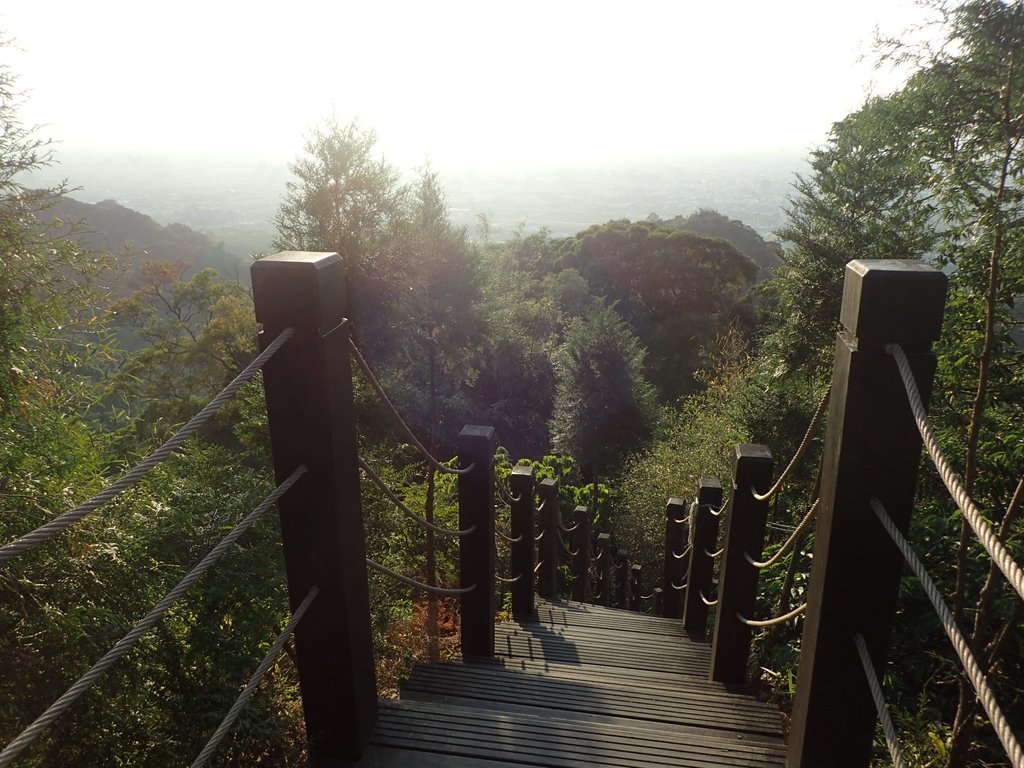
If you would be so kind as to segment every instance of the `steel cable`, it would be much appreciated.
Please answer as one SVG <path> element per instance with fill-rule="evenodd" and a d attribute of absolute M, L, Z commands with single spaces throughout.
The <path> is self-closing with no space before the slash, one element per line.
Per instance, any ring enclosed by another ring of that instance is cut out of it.
<path fill-rule="evenodd" d="M 368 463 L 359 456 L 358 461 L 360 466 L 387 497 L 405 515 L 423 527 L 441 535 L 455 537 L 461 537 L 469 534 L 476 530 L 476 525 L 464 530 L 453 530 L 440 527 L 428 521 L 414 512 L 406 505 L 398 497 L 377 474 Z"/>
<path fill-rule="evenodd" d="M 824 393 L 818 405 L 802 440 L 791 460 L 771 488 L 763 494 L 759 494 L 751 485 L 751 491 L 755 499 L 761 501 L 771 498 L 781 487 L 799 464 L 808 448 L 830 398 L 831 386 L 829 386 Z"/>
<path fill-rule="evenodd" d="M 216 561 L 247 530 L 306 472 L 306 466 L 300 466 L 270 494 L 210 551 L 139 623 L 120 640 L 89 670 L 27 728 L 0 752 L 0 768 L 5 768 L 36 738 L 43 732 L 65 711 L 148 631 L 152 628 L 163 615 Z"/>
<path fill-rule="evenodd" d="M 19 538 L 0 548 L 0 564 L 28 551 L 69 527 L 96 509 L 136 484 L 150 471 L 171 456 L 190 437 L 203 427 L 217 411 L 237 393 L 294 334 L 293 328 L 286 328 L 267 347 L 199 412 L 162 445 L 132 469 L 90 499 Z"/>
<path fill-rule="evenodd" d="M 961 633 L 952 614 L 927 571 L 906 539 L 896 526 L 879 500 L 872 497 L 870 504 L 877 517 L 919 580 L 941 621 L 944 629 L 960 659 L 965 671 L 1007 754 L 1015 768 L 1024 768 L 1024 752 L 1000 709 L 986 678 L 973 656 L 966 640 Z"/>
<path fill-rule="evenodd" d="M 787 540 L 772 557 L 765 561 L 755 561 L 748 553 L 744 552 L 744 556 L 748 562 L 754 567 L 758 569 L 764 569 L 773 566 L 783 558 L 793 547 L 797 541 L 810 525 L 816 515 L 820 499 L 816 499 L 800 523 Z"/>
<path fill-rule="evenodd" d="M 381 573 L 389 576 L 409 586 L 423 590 L 429 593 L 441 596 L 453 596 L 466 594 L 476 589 L 476 584 L 463 588 L 445 588 L 433 586 L 420 582 L 405 576 L 366 557 L 366 564 Z"/>
<path fill-rule="evenodd" d="M 350 350 L 358 365 L 383 404 L 392 416 L 400 429 L 424 458 L 434 469 L 443 473 L 459 475 L 465 474 L 471 471 L 476 465 L 472 464 L 466 468 L 456 469 L 446 466 L 437 460 L 419 440 L 414 434 L 388 396 L 350 336 L 348 342 Z"/>
<path fill-rule="evenodd" d="M 947 488 L 980 541 L 1019 596 L 1024 600 L 1024 572 L 983 517 L 980 511 L 963 486 L 962 482 L 945 457 L 934 434 L 922 401 L 908 361 L 902 348 L 896 344 L 889 344 L 884 348 L 895 359 L 901 375 L 915 421 L 930 456 Z"/>
<path fill-rule="evenodd" d="M 319 592 L 319 588 L 314 586 L 296 610 L 288 623 L 279 635 L 218 727 L 202 750 L 193 762 L 190 768 L 201 768 L 213 754 L 268 671 L 276 661 L 288 640 Z"/>
<path fill-rule="evenodd" d="M 907 768 L 907 764 L 903 760 L 897 735 L 888 710 L 877 674 L 866 648 L 862 635 L 854 634 L 854 640 L 876 708 L 886 741 L 893 763 L 893 768 Z"/>

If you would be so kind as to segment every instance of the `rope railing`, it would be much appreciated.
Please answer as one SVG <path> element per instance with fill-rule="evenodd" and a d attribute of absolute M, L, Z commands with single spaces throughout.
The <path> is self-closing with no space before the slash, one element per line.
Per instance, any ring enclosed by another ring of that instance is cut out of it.
<path fill-rule="evenodd" d="M 67 529 L 93 511 L 135 485 L 153 469 L 166 460 L 211 419 L 215 413 L 237 393 L 239 389 L 250 381 L 285 343 L 294 335 L 294 329 L 288 328 L 283 331 L 247 366 L 200 411 L 163 444 L 132 469 L 88 500 L 43 525 L 0 548 L 0 564 L 28 551 Z"/>
<path fill-rule="evenodd" d="M 367 566 L 408 586 L 419 589 L 438 596 L 454 596 L 466 594 L 476 589 L 476 584 L 462 588 L 445 588 L 429 585 L 418 581 L 403 575 L 366 557 L 366 562 Z"/>
<path fill-rule="evenodd" d="M 520 543 L 523 539 L 523 535 L 521 532 L 517 537 L 513 537 L 502 530 L 495 525 L 495 533 L 502 539 L 511 544 Z"/>
<path fill-rule="evenodd" d="M 149 631 L 172 606 L 258 519 L 306 473 L 306 466 L 300 466 L 233 529 L 195 566 L 185 576 L 149 613 L 41 715 L 0 752 L 0 768 L 5 768 L 64 712 L 145 634 Z"/>
<path fill-rule="evenodd" d="M 536 574 L 539 570 L 546 562 L 546 560 L 539 560 L 535 565 L 533 569 L 534 574 Z"/>
<path fill-rule="evenodd" d="M 510 489 L 505 486 L 501 481 L 496 478 L 495 487 L 499 498 L 503 501 L 506 506 L 510 506 L 514 503 L 519 503 L 522 499 L 522 495 L 516 495 L 512 494 Z"/>
<path fill-rule="evenodd" d="M 545 530 L 541 530 L 538 534 L 533 537 L 534 541 L 538 542 L 542 541 L 544 537 L 546 532 Z"/>
<path fill-rule="evenodd" d="M 709 600 L 706 596 L 702 590 L 699 595 L 701 600 L 705 605 L 709 607 L 713 607 L 717 605 L 719 601 L 717 597 L 713 600 Z"/>
<path fill-rule="evenodd" d="M 744 556 L 748 563 L 758 569 L 768 568 L 779 562 L 791 550 L 813 521 L 818 510 L 820 499 L 816 499 L 800 523 L 790 536 L 767 561 L 755 561 L 748 553 L 744 552 Z"/>
<path fill-rule="evenodd" d="M 669 584 L 673 589 L 678 591 L 682 591 L 687 589 L 688 584 L 684 582 L 682 585 L 676 584 L 674 581 Z"/>
<path fill-rule="evenodd" d="M 681 560 L 687 557 L 691 553 L 692 549 L 692 545 L 687 547 L 681 552 L 671 552 L 672 557 L 677 560 Z"/>
<path fill-rule="evenodd" d="M 830 399 L 831 385 L 825 391 L 814 413 L 802 440 L 794 455 L 774 484 L 764 494 L 760 494 L 751 486 L 751 492 L 757 501 L 764 501 L 772 497 L 783 485 L 799 464 L 806 452 Z"/>
<path fill-rule="evenodd" d="M 914 418 L 926 448 L 943 482 L 982 544 L 1019 596 L 1024 600 L 1024 572 L 987 522 L 973 500 L 968 494 L 960 478 L 952 468 L 941 449 L 932 428 L 906 355 L 898 344 L 889 344 L 884 348 L 896 361 Z"/>
<path fill-rule="evenodd" d="M 878 677 L 865 645 L 862 635 L 854 634 L 854 641 L 875 705 L 888 749 L 892 758 L 893 768 L 908 768 L 902 757 L 896 732 L 887 707 Z"/>
<path fill-rule="evenodd" d="M 458 475 L 470 472 L 474 466 L 458 469 L 446 466 L 434 457 L 415 435 L 392 402 L 355 343 L 349 337 L 348 342 L 350 350 L 358 365 L 383 405 L 395 421 L 400 431 L 404 434 L 432 468 L 439 472 Z"/>
<path fill-rule="evenodd" d="M 577 530 L 580 526 L 579 522 L 574 523 L 572 526 L 566 526 L 560 521 L 558 526 L 560 530 L 564 533 L 571 533 Z"/>
<path fill-rule="evenodd" d="M 314 586 L 297 608 L 288 623 L 278 636 L 242 691 L 202 750 L 189 768 L 201 768 L 214 753 L 237 719 L 241 711 L 256 690 L 263 678 L 276 661 L 290 637 L 319 592 L 319 588 Z"/>
<path fill-rule="evenodd" d="M 372 468 L 366 461 L 358 456 L 358 462 L 361 468 L 374 483 L 397 508 L 408 517 L 423 527 L 440 535 L 455 537 L 460 537 L 468 535 L 477 529 L 475 525 L 463 530 L 452 530 L 435 525 L 413 511 L 397 496 L 387 484 Z"/>
<path fill-rule="evenodd" d="M 514 577 L 510 578 L 500 576 L 496 574 L 495 577 L 496 581 L 507 584 L 513 584 L 519 582 L 523 576 L 522 572 Z"/>
<path fill-rule="evenodd" d="M 704 554 L 708 557 L 714 559 L 719 557 L 725 552 L 724 547 L 713 552 L 707 549 L 704 549 Z"/>
<path fill-rule="evenodd" d="M 876 516 L 897 547 L 920 582 L 934 608 L 953 647 L 960 659 L 967 677 L 974 689 L 1002 745 L 1014 768 L 1024 768 L 1024 753 L 1011 728 L 1000 708 L 988 681 L 974 657 L 967 641 L 960 631 L 950 610 L 944 601 L 936 585 L 905 537 L 898 529 L 879 500 L 872 497 L 870 505 Z"/>
<path fill-rule="evenodd" d="M 741 623 L 749 627 L 756 628 L 763 628 L 770 627 L 782 624 L 796 618 L 805 612 L 808 606 L 806 602 L 796 608 L 780 616 L 771 619 L 763 620 L 754 620 L 744 617 L 741 613 L 737 612 L 736 617 Z"/>

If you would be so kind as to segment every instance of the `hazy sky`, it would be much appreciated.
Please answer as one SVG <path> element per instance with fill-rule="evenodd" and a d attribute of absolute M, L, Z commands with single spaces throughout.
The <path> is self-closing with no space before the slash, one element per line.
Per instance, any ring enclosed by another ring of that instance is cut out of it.
<path fill-rule="evenodd" d="M 70 147 L 82 145 L 259 153 L 276 159 L 294 157 L 308 128 L 333 111 L 344 122 L 354 116 L 378 131 L 383 153 L 406 167 L 429 159 L 438 168 L 640 157 L 783 147 L 805 149 L 822 141 L 830 124 L 860 104 L 871 80 L 885 80 L 857 57 L 868 52 L 874 29 L 897 34 L 921 16 L 906 0 L 792 0 L 560 2 L 500 1 L 365 2 L 292 0 L 272 3 L 179 0 L 175 3 L 8 0 L 0 8 L 0 27 L 17 47 L 0 52 L 29 94 L 21 115 Z"/>

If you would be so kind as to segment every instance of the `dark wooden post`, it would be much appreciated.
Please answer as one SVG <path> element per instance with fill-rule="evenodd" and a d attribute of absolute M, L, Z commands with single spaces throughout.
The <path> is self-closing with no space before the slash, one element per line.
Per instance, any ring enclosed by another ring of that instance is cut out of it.
<path fill-rule="evenodd" d="M 458 478 L 459 526 L 462 531 L 473 527 L 473 532 L 460 537 L 460 583 L 462 587 L 474 586 L 473 590 L 461 596 L 461 643 L 463 656 L 478 656 L 489 657 L 494 655 L 494 620 L 496 612 L 494 581 L 495 574 L 494 537 L 494 482 L 493 459 L 496 442 L 495 431 L 490 426 L 464 426 L 457 440 L 457 449 L 461 468 L 473 468 Z"/>
<path fill-rule="evenodd" d="M 534 614 L 535 556 L 536 549 L 534 515 L 534 468 L 530 466 L 515 466 L 509 478 L 509 485 L 512 496 L 511 507 L 511 536 L 514 540 L 511 546 L 511 565 L 514 581 L 511 586 L 512 612 L 515 617 L 524 618 Z"/>
<path fill-rule="evenodd" d="M 701 478 L 695 508 L 690 524 L 690 541 L 691 553 L 687 578 L 687 587 L 684 593 L 684 629 L 690 632 L 704 634 L 707 628 L 708 607 L 701 598 L 702 594 L 711 597 L 714 569 L 714 558 L 707 554 L 716 550 L 719 525 L 719 512 L 723 499 L 723 489 L 720 481 L 715 478 Z"/>
<path fill-rule="evenodd" d="M 294 335 L 264 367 L 263 376 L 276 482 L 280 483 L 302 464 L 308 471 L 278 502 L 290 601 L 293 611 L 315 585 L 320 590 L 294 635 L 311 766 L 319 761 L 359 758 L 377 716 L 377 701 L 371 630 L 350 361 L 344 262 L 334 253 L 283 252 L 256 262 L 251 269 L 256 318 L 264 326 L 259 342 L 264 348 L 286 328 L 294 328 Z"/>
<path fill-rule="evenodd" d="M 623 548 L 619 548 L 616 553 L 615 561 L 616 567 L 616 607 L 623 609 L 628 609 L 630 601 L 630 567 L 628 551 Z"/>
<path fill-rule="evenodd" d="M 597 603 L 606 607 L 611 605 L 612 581 L 612 551 L 611 536 L 606 532 L 599 532 L 596 537 L 598 566 L 598 580 L 601 587 L 597 596 Z"/>
<path fill-rule="evenodd" d="M 759 501 L 753 496 L 752 487 L 762 494 L 771 487 L 773 466 L 772 455 L 767 446 L 744 444 L 735 446 L 733 493 L 729 513 L 726 519 L 726 535 L 721 562 L 711 660 L 711 679 L 720 683 L 745 684 L 752 632 L 751 628 L 742 622 L 738 617 L 754 618 L 759 571 L 749 560 L 761 560 L 768 514 L 768 500 Z"/>
<path fill-rule="evenodd" d="M 885 343 L 898 342 L 905 349 L 924 401 L 929 399 L 935 367 L 930 343 L 940 337 L 947 279 L 941 272 L 921 262 L 888 260 L 851 262 L 847 265 L 840 318 L 843 329 L 837 339 L 828 426 L 825 439 L 818 517 L 787 763 L 791 768 L 810 768 L 827 765 L 843 768 L 862 768 L 869 764 L 877 715 L 854 645 L 853 634 L 861 633 L 876 669 L 885 669 L 903 560 L 869 507 L 871 497 L 879 498 L 900 530 L 907 532 L 914 498 L 921 443 L 894 360 L 884 350 Z"/>
<path fill-rule="evenodd" d="M 559 505 L 559 491 L 557 479 L 546 478 L 538 484 L 538 493 L 540 504 L 541 527 L 543 534 L 538 546 L 538 557 L 541 564 L 538 571 L 537 594 L 544 598 L 553 601 L 557 596 L 557 568 L 559 559 L 561 515 Z"/>
<path fill-rule="evenodd" d="M 689 527 L 686 501 L 680 498 L 670 497 L 666 506 L 666 514 L 663 592 L 664 596 L 662 614 L 665 618 L 680 619 L 683 615 L 683 592 L 681 588 L 685 582 L 690 556 L 680 557 L 686 549 L 686 534 Z"/>
<path fill-rule="evenodd" d="M 588 506 L 577 506 L 573 512 L 574 528 L 572 540 L 574 551 L 572 558 L 573 581 L 571 596 L 574 601 L 585 602 L 592 596 L 590 575 L 592 555 L 591 515 Z"/>
<path fill-rule="evenodd" d="M 642 574 L 642 566 L 639 564 L 633 564 L 630 569 L 629 604 L 630 611 L 640 611 L 643 593 Z"/>

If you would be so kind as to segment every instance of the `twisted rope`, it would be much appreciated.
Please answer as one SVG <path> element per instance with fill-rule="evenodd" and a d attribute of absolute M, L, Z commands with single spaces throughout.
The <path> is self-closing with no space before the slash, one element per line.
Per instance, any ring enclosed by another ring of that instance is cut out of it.
<path fill-rule="evenodd" d="M 721 548 L 716 551 L 712 552 L 706 549 L 704 550 L 704 554 L 710 558 L 714 559 L 719 557 L 724 553 L 724 548 Z"/>
<path fill-rule="evenodd" d="M 900 751 L 898 737 L 891 719 L 888 710 L 875 669 L 866 648 L 862 635 L 856 633 L 853 638 L 856 646 L 884 733 L 887 746 L 893 762 L 893 768 L 907 768 Z"/>
<path fill-rule="evenodd" d="M 201 768 L 213 754 L 266 674 L 273 665 L 283 649 L 286 642 L 292 634 L 319 592 L 319 588 L 314 586 L 296 610 L 288 623 L 279 635 L 220 724 L 203 749 L 192 763 L 190 768 Z"/>
<path fill-rule="evenodd" d="M 797 541 L 810 525 L 816 515 L 819 505 L 820 499 L 816 499 L 800 523 L 787 540 L 772 557 L 763 562 L 755 561 L 748 553 L 744 552 L 744 556 L 748 562 L 755 568 L 760 569 L 771 567 L 781 560 L 793 547 Z"/>
<path fill-rule="evenodd" d="M 543 559 L 538 562 L 535 565 L 533 571 L 535 575 L 546 562 L 546 559 Z"/>
<path fill-rule="evenodd" d="M 522 572 L 513 578 L 506 578 L 495 574 L 495 579 L 499 582 L 503 583 L 510 584 L 516 583 L 522 579 L 523 575 Z"/>
<path fill-rule="evenodd" d="M 805 612 L 807 606 L 807 602 L 785 614 L 768 620 L 754 620 L 748 619 L 738 612 L 736 614 L 736 618 L 742 623 L 749 627 L 760 628 L 775 626 L 786 622 L 797 617 Z"/>
<path fill-rule="evenodd" d="M 879 499 L 871 498 L 870 504 L 877 517 L 898 548 L 921 583 L 963 665 L 965 672 L 990 720 L 1014 768 L 1024 768 L 1024 752 L 1000 709 L 986 678 L 973 656 L 967 642 L 959 630 L 951 612 L 943 600 L 941 594 L 925 568 L 903 535 L 896 527 Z"/>
<path fill-rule="evenodd" d="M 437 460 L 413 433 L 396 408 L 377 379 L 355 343 L 349 336 L 348 343 L 352 354 L 363 373 L 380 400 L 395 421 L 400 430 L 420 453 L 430 466 L 437 471 L 449 474 L 462 475 L 471 471 L 475 465 L 460 469 L 456 469 L 446 466 Z"/>
<path fill-rule="evenodd" d="M 533 537 L 535 542 L 539 542 L 544 538 L 546 531 L 547 530 L 541 530 L 541 532 L 535 536 Z"/>
<path fill-rule="evenodd" d="M 0 548 L 0 564 L 28 551 L 69 527 L 102 505 L 136 484 L 150 471 L 171 456 L 190 437 L 203 427 L 221 407 L 233 397 L 294 334 L 294 329 L 287 328 L 200 411 L 162 445 L 131 470 L 90 499 L 25 535 Z"/>
<path fill-rule="evenodd" d="M 476 588 L 475 584 L 469 587 L 463 588 L 444 588 L 428 585 L 405 576 L 394 571 L 366 557 L 366 564 L 370 567 L 379 572 L 389 576 L 406 585 L 423 590 L 431 594 L 442 596 L 452 596 L 466 594 L 472 591 Z"/>
<path fill-rule="evenodd" d="M 130 631 L 109 650 L 104 656 L 28 727 L 0 752 L 0 768 L 5 768 L 64 712 L 150 629 L 156 624 L 163 615 L 216 561 L 247 530 L 306 472 L 306 466 L 300 466 L 272 492 L 230 532 Z"/>
<path fill-rule="evenodd" d="M 369 464 L 358 456 L 359 465 L 392 503 L 405 515 L 423 527 L 441 535 L 455 537 L 461 537 L 469 534 L 476 530 L 476 524 L 465 530 L 452 530 L 440 527 L 428 521 L 414 512 L 405 504 L 399 498 L 376 473 Z"/>
<path fill-rule="evenodd" d="M 523 539 L 523 534 L 521 533 L 516 537 L 512 537 L 497 527 L 495 527 L 495 532 L 503 539 L 508 542 L 513 544 L 521 542 Z"/>
<path fill-rule="evenodd" d="M 751 492 L 756 500 L 763 501 L 772 497 L 781 487 L 799 464 L 811 442 L 813 436 L 830 399 L 831 389 L 831 384 L 825 391 L 818 405 L 802 440 L 790 462 L 770 489 L 763 494 L 759 494 L 752 485 Z"/>
<path fill-rule="evenodd" d="M 675 590 L 680 591 L 687 589 L 688 583 L 683 583 L 682 585 L 678 585 L 674 582 L 670 582 L 670 586 Z"/>
<path fill-rule="evenodd" d="M 703 603 L 708 607 L 712 607 L 718 604 L 719 601 L 717 597 L 713 600 L 708 600 L 706 596 L 704 595 L 703 591 L 700 591 L 700 597 Z"/>
<path fill-rule="evenodd" d="M 523 499 L 522 494 L 517 496 L 512 494 L 510 490 L 498 479 L 495 485 L 498 495 L 505 504 L 509 506 L 513 503 L 518 503 Z"/>
<path fill-rule="evenodd" d="M 905 353 L 898 344 L 889 344 L 884 348 L 896 361 L 908 398 L 911 409 L 926 448 L 943 482 L 984 547 L 1020 597 L 1024 600 L 1024 572 L 983 517 L 980 511 L 968 494 L 959 477 L 952 468 L 939 446 L 931 426 Z"/>
<path fill-rule="evenodd" d="M 677 560 L 681 560 L 685 558 L 690 554 L 692 549 L 692 545 L 685 548 L 681 553 L 671 552 L 672 557 Z"/>

